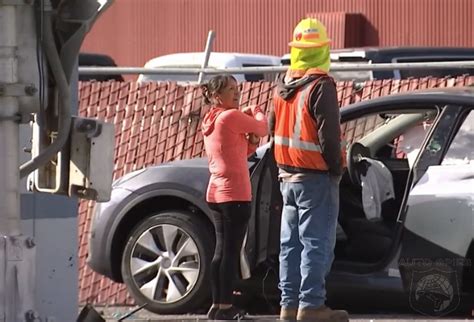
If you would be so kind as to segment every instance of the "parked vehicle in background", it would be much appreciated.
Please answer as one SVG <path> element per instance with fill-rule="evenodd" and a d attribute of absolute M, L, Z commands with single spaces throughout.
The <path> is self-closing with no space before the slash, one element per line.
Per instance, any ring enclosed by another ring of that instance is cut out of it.
<path fill-rule="evenodd" d="M 219 69 L 241 67 L 252 67 L 279 66 L 281 61 L 280 57 L 276 56 L 252 54 L 236 53 L 211 52 L 207 68 L 214 68 Z M 193 53 L 179 53 L 162 56 L 152 59 L 145 64 L 144 68 L 201 68 L 205 57 L 205 52 L 195 52 Z M 198 80 L 198 75 L 194 74 L 155 74 L 153 75 L 141 75 L 137 78 L 139 83 L 151 81 L 175 81 L 179 83 L 196 83 Z M 239 74 L 233 75 L 238 82 L 251 81 L 261 81 L 265 80 L 270 81 L 274 80 L 275 74 L 254 73 L 256 74 Z M 205 75 L 204 80 L 211 78 L 213 75 Z"/>
<path fill-rule="evenodd" d="M 78 63 L 79 67 L 118 67 L 113 59 L 113 58 L 107 55 L 94 53 L 80 53 L 79 56 Z M 105 74 L 101 75 L 95 75 L 79 74 L 79 81 L 93 81 L 91 80 L 100 81 L 106 81 L 110 80 L 119 81 L 125 81 L 121 75 L 109 75 Z"/>
<path fill-rule="evenodd" d="M 462 88 L 427 90 L 382 97 L 357 103 L 341 109 L 342 130 L 350 144 L 347 155 L 348 167 L 342 178 L 339 223 L 342 229 L 337 238 L 334 263 L 328 282 L 329 302 L 343 307 L 399 310 L 408 307 L 428 315 L 442 315 L 457 309 L 462 299 L 469 305 L 474 303 L 474 148 L 474 88 Z M 190 312 L 203 307 L 210 295 L 209 282 L 210 267 L 214 246 L 212 215 L 205 198 L 209 175 L 207 159 L 176 161 L 131 172 L 114 182 L 110 201 L 96 204 L 90 232 L 88 263 L 93 270 L 117 282 L 124 283 L 138 304 L 147 304 L 147 309 L 159 314 Z M 277 281 L 265 280 L 267 268 L 278 270 L 279 236 L 282 202 L 277 175 L 278 171 L 270 144 L 263 145 L 248 159 L 253 192 L 252 211 L 247 237 L 241 255 L 241 277 L 252 275 L 253 287 L 243 288 L 243 293 L 252 291 L 255 296 L 278 294 Z M 375 163 L 382 164 L 390 174 L 391 180 L 377 177 L 376 186 L 393 183 L 394 197 L 378 204 L 379 217 L 370 217 L 363 186 L 364 177 Z"/>
<path fill-rule="evenodd" d="M 340 49 L 331 51 L 331 58 L 332 66 L 342 66 L 351 64 L 408 63 L 436 62 L 459 61 L 474 61 L 474 48 L 440 47 L 400 47 L 378 48 L 373 48 L 362 48 Z M 457 77 L 463 75 L 474 75 L 474 68 L 468 68 L 436 69 L 429 68 L 425 69 L 401 70 L 375 71 L 335 71 L 330 73 L 336 80 L 348 80 L 361 81 L 377 79 L 403 79 L 411 77 L 417 78 L 429 76 L 441 78 L 447 76 Z M 281 65 L 289 65 L 290 61 L 289 54 L 282 57 Z"/>

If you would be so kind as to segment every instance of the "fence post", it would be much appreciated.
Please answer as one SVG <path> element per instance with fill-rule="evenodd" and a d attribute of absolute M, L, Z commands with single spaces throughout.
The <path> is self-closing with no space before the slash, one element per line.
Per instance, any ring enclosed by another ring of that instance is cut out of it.
<path fill-rule="evenodd" d="M 205 49 L 205 55 L 204 60 L 202 64 L 201 69 L 204 69 L 208 67 L 208 64 L 212 48 L 213 41 L 215 37 L 215 32 L 211 29 L 208 34 L 208 36 Z M 198 84 L 201 84 L 203 80 L 205 73 L 206 72 L 202 71 L 199 74 L 198 80 Z"/>

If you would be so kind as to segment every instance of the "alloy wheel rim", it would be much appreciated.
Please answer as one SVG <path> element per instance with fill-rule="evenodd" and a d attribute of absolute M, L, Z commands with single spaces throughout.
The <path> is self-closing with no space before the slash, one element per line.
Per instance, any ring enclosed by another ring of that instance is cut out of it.
<path fill-rule="evenodd" d="M 160 224 L 152 227 L 143 232 L 134 244 L 129 262 L 131 274 L 133 281 L 142 294 L 152 301 L 162 304 L 169 304 L 177 302 L 183 299 L 192 291 L 199 277 L 200 269 L 201 265 L 199 252 L 196 243 L 187 232 L 177 226 L 169 224 Z"/>

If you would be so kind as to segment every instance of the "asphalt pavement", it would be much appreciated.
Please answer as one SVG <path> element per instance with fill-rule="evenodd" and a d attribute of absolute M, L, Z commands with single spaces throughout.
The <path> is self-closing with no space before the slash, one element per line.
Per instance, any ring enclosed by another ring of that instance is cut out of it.
<path fill-rule="evenodd" d="M 358 314 L 350 315 L 350 322 L 361 322 L 384 321 L 388 322 L 403 321 L 425 321 L 429 322 L 436 321 L 464 321 L 473 320 L 466 317 L 460 317 L 438 318 L 429 317 L 411 314 L 389 314 Z M 145 310 L 141 310 L 122 320 L 123 321 L 137 322 L 170 321 L 176 322 L 178 321 L 189 322 L 193 321 L 198 322 L 205 322 L 211 320 L 207 320 L 205 315 L 160 315 L 154 314 Z M 119 321 L 133 311 L 137 309 L 137 307 L 95 307 L 96 310 L 105 318 L 107 322 L 112 322 Z M 277 316 L 273 315 L 260 315 L 258 316 L 249 316 L 251 321 L 268 322 L 279 321 Z"/>

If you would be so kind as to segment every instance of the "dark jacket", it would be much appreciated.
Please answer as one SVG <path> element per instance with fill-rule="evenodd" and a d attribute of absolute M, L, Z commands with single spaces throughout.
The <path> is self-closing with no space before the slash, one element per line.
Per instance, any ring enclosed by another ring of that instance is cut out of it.
<path fill-rule="evenodd" d="M 311 75 L 311 76 L 296 80 L 286 84 L 282 81 L 278 86 L 277 90 L 279 96 L 285 100 L 291 99 L 296 93 L 298 89 L 320 77 L 319 81 L 310 94 L 309 112 L 317 122 L 318 126 L 318 135 L 323 157 L 327 164 L 330 174 L 336 176 L 341 176 L 343 171 L 341 159 L 341 139 L 340 114 L 335 83 L 327 76 L 323 76 Z M 273 108 L 269 117 L 269 124 L 271 135 L 274 136 L 275 120 L 275 114 Z"/>

